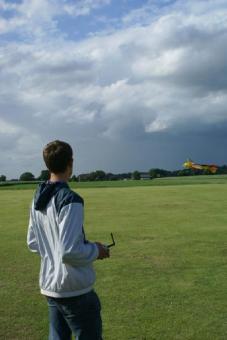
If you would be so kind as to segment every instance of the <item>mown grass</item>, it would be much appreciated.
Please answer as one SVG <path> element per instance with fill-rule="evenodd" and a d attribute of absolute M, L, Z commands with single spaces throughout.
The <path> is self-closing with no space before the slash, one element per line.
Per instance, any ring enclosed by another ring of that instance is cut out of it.
<path fill-rule="evenodd" d="M 111 340 L 222 340 L 227 339 L 227 291 L 226 287 L 227 269 L 227 211 L 226 206 L 227 184 L 192 184 L 187 186 L 182 185 L 109 188 L 81 188 L 77 190 L 85 199 L 85 226 L 88 239 L 102 241 L 106 243 L 110 241 L 109 232 L 113 232 L 117 242 L 110 259 L 96 262 L 97 280 L 96 289 L 101 299 L 103 308 L 104 340 Z M 0 195 L 1 212 L 0 227 L 0 256 L 1 260 L 0 283 L 0 339 L 23 339 L 40 340 L 47 339 L 48 331 L 47 308 L 45 299 L 40 295 L 38 285 L 39 257 L 27 250 L 26 239 L 29 204 L 34 190 L 1 190 Z"/>

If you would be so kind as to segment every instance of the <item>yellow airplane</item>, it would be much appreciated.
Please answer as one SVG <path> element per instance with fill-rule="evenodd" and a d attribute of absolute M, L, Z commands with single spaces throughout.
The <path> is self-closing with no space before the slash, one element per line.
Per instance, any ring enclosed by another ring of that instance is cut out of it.
<path fill-rule="evenodd" d="M 190 169 L 209 170 L 207 171 L 210 171 L 212 173 L 216 173 L 216 172 L 218 168 L 218 166 L 213 164 L 202 164 L 194 163 L 192 160 L 188 159 L 183 165 L 185 168 Z"/>

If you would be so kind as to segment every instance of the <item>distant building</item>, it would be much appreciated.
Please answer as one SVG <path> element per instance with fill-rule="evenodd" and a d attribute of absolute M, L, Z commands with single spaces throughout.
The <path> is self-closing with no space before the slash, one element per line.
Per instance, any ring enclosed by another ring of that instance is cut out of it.
<path fill-rule="evenodd" d="M 78 176 L 78 180 L 79 182 L 84 181 L 89 181 L 89 174 L 81 174 L 79 175 Z"/>
<path fill-rule="evenodd" d="M 151 178 L 149 173 L 145 172 L 141 172 L 140 175 L 140 179 L 143 180 L 150 180 Z"/>

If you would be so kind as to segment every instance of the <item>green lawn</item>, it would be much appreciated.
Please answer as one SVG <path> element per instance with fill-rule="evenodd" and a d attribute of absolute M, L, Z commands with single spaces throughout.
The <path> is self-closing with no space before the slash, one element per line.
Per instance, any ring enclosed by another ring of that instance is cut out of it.
<path fill-rule="evenodd" d="M 185 182 L 176 183 L 177 179 L 169 179 L 173 185 L 150 185 L 130 187 L 78 188 L 78 192 L 85 198 L 85 228 L 89 239 L 110 243 L 110 232 L 114 233 L 117 245 L 113 250 L 110 259 L 96 262 L 97 278 L 96 289 L 102 301 L 104 332 L 104 340 L 223 340 L 227 338 L 227 179 L 211 176 L 209 184 L 196 182 L 184 186 Z M 47 339 L 48 331 L 47 308 L 45 299 L 40 295 L 38 285 L 39 257 L 27 250 L 26 241 L 28 210 L 34 190 L 0 190 L 1 211 L 0 228 L 0 256 L 1 260 L 0 281 L 0 339 L 13 340 L 17 339 L 42 340 Z"/>
<path fill-rule="evenodd" d="M 71 182 L 70 185 L 73 189 L 98 188 L 104 188 L 111 187 L 109 188 L 122 187 L 149 186 L 155 186 L 184 185 L 207 184 L 227 184 L 227 175 L 198 175 L 196 176 L 169 177 L 161 178 L 157 178 L 150 180 L 127 180 L 105 181 L 100 181 L 78 182 Z M 37 182 L 0 182 L 0 190 L 35 190 L 36 186 L 37 186 Z"/>

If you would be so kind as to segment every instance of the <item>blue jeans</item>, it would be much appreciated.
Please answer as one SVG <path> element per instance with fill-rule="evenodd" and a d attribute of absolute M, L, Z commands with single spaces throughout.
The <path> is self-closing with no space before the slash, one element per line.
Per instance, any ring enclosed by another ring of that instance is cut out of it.
<path fill-rule="evenodd" d="M 72 333 L 76 339 L 83 340 L 102 340 L 102 329 L 101 310 L 101 306 L 100 301 L 96 293 L 92 289 L 92 291 L 82 295 L 68 298 L 54 298 L 46 296 L 49 309 L 49 340 L 71 340 Z"/>

